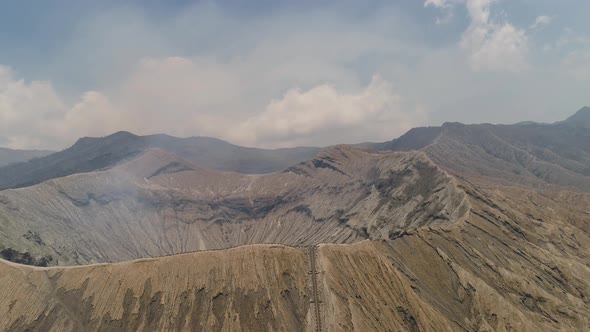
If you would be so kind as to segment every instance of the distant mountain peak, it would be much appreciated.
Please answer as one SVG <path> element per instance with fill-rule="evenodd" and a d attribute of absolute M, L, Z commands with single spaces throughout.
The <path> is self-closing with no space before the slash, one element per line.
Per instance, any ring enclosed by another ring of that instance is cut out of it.
<path fill-rule="evenodd" d="M 462 127 L 467 126 L 466 124 L 459 122 L 456 121 L 452 122 L 444 122 L 442 126 L 443 127 Z"/>
<path fill-rule="evenodd" d="M 562 122 L 565 123 L 573 125 L 580 127 L 585 127 L 590 128 L 590 107 L 588 106 L 584 106 L 573 115 L 566 119 L 566 120 Z"/>
<path fill-rule="evenodd" d="M 590 107 L 588 106 L 584 106 L 573 115 L 572 116 L 572 117 L 581 116 L 590 116 Z"/>
<path fill-rule="evenodd" d="M 138 137 L 138 136 L 130 132 L 126 131 L 119 131 L 105 137 Z"/>
<path fill-rule="evenodd" d="M 10 188 L 17 188 L 33 185 L 50 179 L 78 173 L 86 173 L 109 168 L 136 157 L 147 150 L 156 148 L 169 153 L 204 168 L 233 172 L 252 174 L 261 174 L 281 171 L 292 165 L 314 157 L 322 149 L 314 147 L 273 150 L 269 150 L 236 146 L 225 141 L 213 138 L 203 137 L 179 138 L 163 134 L 140 136 L 124 131 L 120 131 L 104 137 L 85 137 L 80 139 L 72 146 L 67 149 L 45 157 L 18 164 L 3 166 L 0 171 L 0 190 Z M 158 166 L 164 168 L 158 172 L 144 167 L 146 171 L 154 171 L 145 176 L 193 168 L 171 159 L 167 164 Z M 0 153 L 0 167 L 3 158 Z"/>

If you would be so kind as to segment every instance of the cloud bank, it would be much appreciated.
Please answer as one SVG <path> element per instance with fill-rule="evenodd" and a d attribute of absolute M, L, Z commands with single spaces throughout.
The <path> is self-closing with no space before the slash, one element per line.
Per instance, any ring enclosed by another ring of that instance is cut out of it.
<path fill-rule="evenodd" d="M 424 5 L 440 8 L 451 14 L 456 5 L 461 4 L 465 6 L 471 23 L 461 37 L 460 45 L 467 55 L 471 68 L 476 71 L 493 71 L 502 70 L 516 72 L 524 70 L 528 68 L 527 56 L 529 51 L 529 46 L 527 30 L 516 27 L 508 22 L 500 22 L 491 18 L 491 6 L 496 0 L 466 0 L 462 1 L 440 0 L 426 0 Z M 550 19 L 545 16 L 539 16 L 535 23 L 535 27 L 549 23 Z"/>
<path fill-rule="evenodd" d="M 306 91 L 298 89 L 289 89 L 281 99 L 272 100 L 263 112 L 249 119 L 237 127 L 234 136 L 240 140 L 259 143 L 268 142 L 274 142 L 278 146 L 292 146 L 309 144 L 319 137 L 331 137 L 327 144 L 335 144 L 345 142 L 358 142 L 373 138 L 386 139 L 402 129 L 410 127 L 424 120 L 421 113 L 417 110 L 412 111 L 404 110 L 402 99 L 399 95 L 395 94 L 392 84 L 378 76 L 374 76 L 369 84 L 361 91 L 350 93 L 341 93 L 334 86 L 325 84 L 314 87 Z M 348 133 L 349 137 L 344 137 L 339 133 Z"/>
<path fill-rule="evenodd" d="M 218 137 L 239 144 L 272 148 L 303 145 L 325 145 L 374 139 L 389 139 L 424 120 L 423 113 L 404 110 L 401 97 L 396 94 L 391 83 L 375 75 L 367 86 L 347 93 L 340 92 L 334 85 L 322 84 L 306 90 L 291 88 L 282 97 L 268 101 L 266 106 L 251 116 L 242 119 L 224 111 L 232 104 L 239 108 L 240 100 L 247 100 L 247 89 L 241 89 L 241 80 L 230 65 L 218 63 L 211 59 L 192 59 L 180 57 L 170 57 L 161 59 L 147 58 L 140 61 L 135 71 L 116 88 L 117 94 L 109 96 L 97 91 L 87 91 L 73 105 L 68 106 L 53 88 L 50 82 L 33 81 L 28 83 L 14 78 L 9 67 L 0 67 L 0 128 L 7 146 L 15 148 L 51 148 L 70 143 L 80 136 L 103 136 L 119 130 L 127 130 L 140 134 L 163 132 L 181 136 L 202 135 Z M 35 135 L 28 130 L 24 133 L 21 128 L 35 128 Z"/>
<path fill-rule="evenodd" d="M 140 134 L 167 133 L 178 136 L 215 136 L 237 144 L 264 147 L 278 147 L 390 140 L 414 126 L 438 125 L 445 121 L 477 122 L 558 121 L 586 103 L 589 73 L 587 20 L 568 15 L 558 3 L 498 0 L 426 0 L 422 2 L 348 2 L 337 5 L 277 2 L 276 6 L 242 6 L 212 2 L 180 3 L 104 4 L 86 13 L 84 5 L 75 14 L 62 7 L 63 20 L 51 19 L 51 28 L 40 41 L 51 40 L 51 49 L 18 51 L 36 43 L 17 43 L 15 48 L 6 38 L 17 40 L 19 30 L 0 29 L 0 40 L 6 44 L 0 52 L 0 145 L 16 148 L 65 148 L 82 136 L 103 136 L 122 129 Z M 583 12 L 579 7 L 588 6 L 579 3 L 571 12 Z"/>

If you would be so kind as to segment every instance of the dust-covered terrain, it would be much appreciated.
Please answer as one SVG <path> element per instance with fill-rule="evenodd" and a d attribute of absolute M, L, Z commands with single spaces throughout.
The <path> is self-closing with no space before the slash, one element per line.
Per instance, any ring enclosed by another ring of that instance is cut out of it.
<path fill-rule="evenodd" d="M 395 152 L 379 153 L 340 146 L 326 150 L 314 159 L 293 166 L 282 172 L 265 175 L 247 175 L 207 170 L 158 149 L 150 150 L 127 162 L 109 170 L 73 175 L 52 180 L 30 187 L 0 192 L 0 243 L 5 247 L 21 252 L 30 252 L 35 257 L 51 256 L 53 264 L 81 264 L 117 261 L 189 252 L 197 250 L 226 248 L 252 243 L 278 243 L 296 246 L 327 242 L 350 243 L 368 239 L 391 239 L 411 228 L 455 222 L 464 216 L 468 209 L 465 193 L 457 187 L 456 181 L 434 165 L 421 152 L 399 153 Z"/>

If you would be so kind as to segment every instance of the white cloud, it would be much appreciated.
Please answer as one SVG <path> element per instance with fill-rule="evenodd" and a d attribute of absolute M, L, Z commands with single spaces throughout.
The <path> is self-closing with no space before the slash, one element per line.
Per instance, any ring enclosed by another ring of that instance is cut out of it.
<path fill-rule="evenodd" d="M 212 2 L 200 2 L 178 14 L 152 15 L 132 6 L 100 12 L 82 20 L 58 53 L 46 55 L 40 60 L 48 70 L 37 73 L 41 77 L 52 77 L 52 82 L 22 80 L 3 66 L 0 72 L 0 141 L 13 147 L 34 148 L 64 148 L 80 136 L 101 136 L 120 129 L 142 134 L 164 132 L 179 136 L 204 135 L 224 138 L 236 143 L 269 147 L 308 144 L 322 145 L 343 142 L 390 139 L 413 126 L 427 124 L 425 114 L 416 111 L 419 105 L 428 111 L 431 125 L 446 121 L 480 121 L 509 122 L 529 118 L 523 111 L 533 109 L 549 112 L 586 103 L 587 93 L 579 82 L 562 72 L 583 72 L 584 56 L 574 53 L 561 63 L 530 56 L 540 66 L 522 75 L 511 75 L 528 67 L 529 40 L 533 44 L 533 30 L 515 25 L 496 15 L 500 2 L 488 0 L 427 0 L 421 3 L 440 14 L 439 22 L 466 10 L 468 28 L 447 46 L 443 44 L 459 24 L 437 32 L 437 42 L 423 36 L 433 31 L 403 6 L 384 6 L 358 16 L 359 4 L 237 16 Z M 577 41 L 580 37 L 570 33 L 559 42 L 559 58 L 577 49 L 589 49 Z M 370 111 L 359 106 L 355 100 L 362 97 L 376 105 L 386 105 Z M 276 114 L 284 115 L 294 125 L 277 130 L 281 122 Z M 379 92 L 378 86 L 386 86 L 395 81 L 396 87 L 387 93 Z M 382 82 L 368 84 L 371 73 L 380 73 Z M 34 79 L 36 69 L 27 68 L 26 76 Z M 304 101 L 310 103 L 311 113 L 303 110 Z M 495 71 L 494 75 L 479 75 L 479 71 Z M 548 93 L 538 96 L 540 83 Z M 539 19 L 537 25 L 545 23 L 547 19 Z"/>
<path fill-rule="evenodd" d="M 447 7 L 451 5 L 449 0 L 426 0 L 424 6 L 426 7 L 431 6 L 441 8 Z"/>
<path fill-rule="evenodd" d="M 462 48 L 467 54 L 471 68 L 476 71 L 509 71 L 514 72 L 521 71 L 528 68 L 527 58 L 528 52 L 528 37 L 525 30 L 518 28 L 507 22 L 499 23 L 493 21 L 490 17 L 490 7 L 493 0 L 468 0 L 466 4 L 471 20 L 470 25 L 463 35 L 460 44 Z"/>
<path fill-rule="evenodd" d="M 493 71 L 495 70 L 516 72 L 524 70 L 528 68 L 527 58 L 528 50 L 528 39 L 525 31 L 515 27 L 507 22 L 503 24 L 476 24 L 469 27 L 467 31 L 463 34 L 460 45 L 468 53 L 469 63 L 472 69 L 476 71 Z"/>
<path fill-rule="evenodd" d="M 289 89 L 282 98 L 272 100 L 246 116 L 236 116 L 236 109 L 248 97 L 247 76 L 240 75 L 244 69 L 233 64 L 225 64 L 206 58 L 169 57 L 160 59 L 148 58 L 141 61 L 133 72 L 109 95 L 96 91 L 85 92 L 73 106 L 67 106 L 53 89 L 49 82 L 25 82 L 14 79 L 8 68 L 0 66 L 0 129 L 12 148 L 54 148 L 66 146 L 81 136 L 103 136 L 119 130 L 128 130 L 142 135 L 163 132 L 180 136 L 207 135 L 229 140 L 238 144 L 272 147 L 281 147 L 297 145 L 322 145 L 392 138 L 425 119 L 423 113 L 403 111 L 401 97 L 395 93 L 391 84 L 376 75 L 365 88 L 343 93 L 330 84 L 320 84 L 307 90 Z"/>
<path fill-rule="evenodd" d="M 132 8 L 105 12 L 82 22 L 57 58 L 58 64 L 48 61 L 53 71 L 46 75 L 63 78 L 47 84 L 59 104 L 52 112 L 54 121 L 40 123 L 38 128 L 26 125 L 43 111 L 18 115 L 22 123 L 10 131 L 1 131 L 7 145 L 18 148 L 62 148 L 71 144 L 80 136 L 102 136 L 117 130 L 127 130 L 138 134 L 167 133 L 178 136 L 204 135 L 228 139 L 234 143 L 267 146 L 288 145 L 286 137 L 278 141 L 265 138 L 272 128 L 258 128 L 263 134 L 237 135 L 247 122 L 265 111 L 271 100 L 298 86 L 303 94 L 330 83 L 340 96 L 358 95 L 365 90 L 364 82 L 379 71 L 373 68 L 383 59 L 394 57 L 401 52 L 413 56 L 420 52 L 420 45 L 403 41 L 413 28 L 405 23 L 403 15 L 393 9 L 383 9 L 361 22 L 351 22 L 338 12 L 319 10 L 242 18 L 223 12 L 222 8 L 212 3 L 200 3 L 188 8 L 181 14 L 157 22 Z M 415 115 L 416 121 L 384 122 L 392 128 L 371 128 L 365 123 L 349 124 L 346 131 L 334 132 L 337 128 L 328 123 L 332 136 L 322 134 L 321 125 L 311 131 L 305 144 L 323 145 L 335 142 L 353 142 L 361 140 L 391 139 L 424 118 Z M 83 72 L 82 85 L 69 77 Z M 68 94 L 52 91 L 57 84 Z M 39 105 L 49 104 L 38 98 L 34 98 Z M 375 117 L 363 117 L 360 121 L 372 121 Z"/>
<path fill-rule="evenodd" d="M 78 102 L 71 107 L 67 105 L 54 89 L 51 83 L 46 81 L 37 81 L 27 82 L 15 79 L 11 69 L 5 66 L 0 66 L 0 131 L 6 146 L 14 148 L 37 148 L 52 149 L 69 143 L 74 139 L 81 136 L 100 135 L 124 128 L 124 121 L 120 121 L 122 114 L 111 105 L 107 97 L 98 92 L 90 91 L 83 94 Z"/>
<path fill-rule="evenodd" d="M 68 105 L 54 89 L 50 82 L 42 81 L 25 82 L 14 78 L 11 69 L 0 65 L 0 131 L 6 146 L 14 148 L 61 148 L 73 143 L 78 137 L 107 135 L 119 130 L 127 130 L 140 134 L 147 134 L 163 132 L 183 136 L 210 134 L 215 135 L 220 133 L 219 128 L 224 128 L 221 111 L 237 105 L 245 90 L 237 87 L 239 75 L 231 67 L 207 58 L 190 59 L 179 57 L 168 57 L 163 59 L 147 58 L 140 60 L 135 69 L 107 94 L 96 91 L 85 91 L 75 103 Z"/>
<path fill-rule="evenodd" d="M 0 65 L 0 132 L 6 142 L 7 146 L 17 147 L 28 146 L 38 146 L 42 147 L 46 137 L 44 136 L 45 124 L 63 117 L 64 105 L 49 82 L 41 81 L 26 82 L 23 80 L 14 79 L 12 70 L 8 67 Z"/>
<path fill-rule="evenodd" d="M 491 5 L 497 0 L 426 0 L 424 5 L 440 8 L 451 14 L 454 6 L 460 3 L 466 6 L 470 21 L 470 25 L 462 35 L 459 45 L 468 57 L 468 63 L 473 71 L 502 71 L 517 72 L 528 68 L 527 57 L 529 49 L 528 42 L 528 36 L 526 30 L 516 27 L 508 22 L 496 22 L 491 17 Z M 545 24 L 549 18 L 545 16 L 539 19 L 539 24 Z M 437 18 L 437 23 L 442 19 Z"/>
<path fill-rule="evenodd" d="M 453 1 L 449 0 L 426 0 L 423 7 L 428 7 L 430 6 L 444 10 L 444 15 L 436 17 L 436 24 L 445 24 L 450 22 L 454 16 L 453 12 L 453 8 L 457 0 Z"/>
<path fill-rule="evenodd" d="M 59 136 L 65 140 L 86 136 L 99 136 L 117 131 L 126 129 L 126 125 L 130 120 L 125 113 L 115 107 L 111 102 L 108 97 L 97 91 L 89 91 L 84 93 L 76 103 L 63 114 L 63 119 L 57 119 L 52 126 L 53 132 L 59 133 Z"/>
<path fill-rule="evenodd" d="M 223 116 L 225 112 L 234 112 L 239 111 L 239 101 L 248 89 L 241 80 L 240 69 L 235 67 L 231 64 L 222 63 L 210 58 L 203 58 L 168 57 L 166 58 L 146 58 L 140 61 L 136 68 L 120 85 L 120 89 L 116 90 L 111 93 L 113 101 L 127 116 L 128 120 L 126 124 L 127 129 L 140 134 L 163 132 L 180 136 L 209 135 L 217 134 L 208 119 L 214 116 Z M 138 121 L 132 119 L 143 119 Z"/>
<path fill-rule="evenodd" d="M 373 131 L 373 138 L 387 139 L 416 124 L 417 113 L 402 109 L 402 101 L 400 96 L 394 93 L 392 84 L 375 75 L 369 84 L 361 91 L 354 93 L 341 93 L 334 86 L 326 84 L 320 85 L 306 91 L 298 89 L 289 89 L 282 98 L 271 101 L 263 113 L 258 114 L 236 128 L 234 135 L 242 140 L 273 147 L 311 144 L 326 133 L 340 132 L 342 135 L 332 135 L 332 140 L 325 143 L 332 144 L 340 143 L 355 137 L 346 137 L 346 133 L 357 131 L 361 128 L 367 128 L 368 132 L 360 133 L 366 137 L 369 132 Z M 383 133 L 377 133 L 384 127 L 388 128 Z"/>
<path fill-rule="evenodd" d="M 530 29 L 535 29 L 540 28 L 549 24 L 552 22 L 553 18 L 549 16 L 541 15 L 542 16 L 537 16 L 534 23 L 530 26 Z"/>

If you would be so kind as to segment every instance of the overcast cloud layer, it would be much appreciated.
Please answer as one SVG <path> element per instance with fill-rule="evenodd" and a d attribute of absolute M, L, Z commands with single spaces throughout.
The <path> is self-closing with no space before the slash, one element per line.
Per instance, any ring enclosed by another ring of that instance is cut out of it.
<path fill-rule="evenodd" d="M 140 2 L 124 4 L 106 2 L 100 6 L 61 6 L 33 9 L 16 6 L 0 13 L 0 81 L 0 147 L 58 149 L 68 147 L 80 136 L 103 136 L 122 129 L 139 134 L 164 133 L 180 136 L 213 136 L 247 146 L 280 147 L 390 140 L 414 126 L 437 125 L 445 121 L 510 123 L 524 120 L 559 121 L 588 103 L 590 87 L 590 24 L 579 12 L 588 12 L 590 6 L 575 1 L 479 0 L 428 0 L 395 4 L 377 1 L 361 4 L 303 6 L 301 2 L 270 2 L 255 8 L 228 5 L 221 2 L 203 2 L 140 6 Z M 9 18 L 27 10 L 29 19 L 16 26 Z"/>

